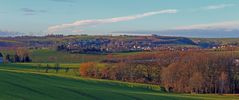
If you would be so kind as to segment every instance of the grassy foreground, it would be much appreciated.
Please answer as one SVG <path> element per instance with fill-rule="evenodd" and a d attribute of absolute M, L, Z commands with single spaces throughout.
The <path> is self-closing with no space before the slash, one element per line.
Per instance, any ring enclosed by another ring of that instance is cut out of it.
<path fill-rule="evenodd" d="M 235 96 L 206 95 L 199 95 L 181 94 L 177 94 L 165 93 L 161 92 L 158 86 L 147 85 L 143 84 L 137 84 L 114 81 L 110 81 L 91 79 L 86 79 L 74 76 L 68 76 L 63 74 L 49 73 L 36 72 L 29 70 L 22 70 L 22 68 L 16 69 L 18 68 L 9 68 L 10 65 L 0 65 L 0 100 L 238 100 L 239 97 Z M 15 65 L 13 66 L 17 67 L 21 67 L 25 68 L 23 64 Z"/>

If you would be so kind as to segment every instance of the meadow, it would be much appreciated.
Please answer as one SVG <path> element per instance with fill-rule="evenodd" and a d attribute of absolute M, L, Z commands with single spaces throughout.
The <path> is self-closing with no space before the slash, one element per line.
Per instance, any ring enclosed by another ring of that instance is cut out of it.
<path fill-rule="evenodd" d="M 32 63 L 27 64 L 23 64 L 19 63 L 20 64 L 1 64 L 0 67 L 0 92 L 1 90 L 0 97 L 1 100 L 28 100 L 32 99 L 37 100 L 74 100 L 78 99 L 85 100 L 141 100 L 234 100 L 239 99 L 239 97 L 234 95 L 227 95 L 205 94 L 182 94 L 170 93 L 164 92 L 160 86 L 143 84 L 122 82 L 109 80 L 104 80 L 87 78 L 83 78 L 69 74 L 59 73 L 54 72 L 54 71 L 46 73 L 37 71 L 36 68 L 38 64 Z M 64 64 L 62 66 L 68 66 L 72 68 L 76 68 L 77 64 Z"/>
<path fill-rule="evenodd" d="M 72 63 L 70 64 L 74 63 L 91 62 L 99 62 L 107 58 L 109 56 L 106 54 L 82 54 L 72 53 L 57 51 L 53 49 L 32 49 L 34 50 L 30 50 L 30 56 L 32 60 L 33 63 Z M 114 53 L 110 55 L 122 57 L 128 57 L 126 56 L 142 53 L 144 52 L 125 52 L 123 53 Z M 5 51 L 4 53 L 15 53 L 13 52 Z"/>

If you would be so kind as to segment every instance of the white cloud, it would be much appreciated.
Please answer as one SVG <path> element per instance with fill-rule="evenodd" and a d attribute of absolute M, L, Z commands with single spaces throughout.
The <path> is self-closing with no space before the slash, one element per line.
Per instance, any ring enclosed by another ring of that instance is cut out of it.
<path fill-rule="evenodd" d="M 66 31 L 76 32 L 75 28 L 76 29 L 78 29 L 84 27 L 97 25 L 101 24 L 105 24 L 112 23 L 128 21 L 142 18 L 155 15 L 162 14 L 166 14 L 177 13 L 178 11 L 174 9 L 169 9 L 165 10 L 162 10 L 158 11 L 150 12 L 145 13 L 131 16 L 119 17 L 104 19 L 87 20 L 82 20 L 76 21 L 72 23 L 57 25 L 49 27 L 48 30 L 49 33 L 56 32 L 60 32 L 64 31 L 68 30 Z"/>
<path fill-rule="evenodd" d="M 234 4 L 221 4 L 217 5 L 212 5 L 205 7 L 203 7 L 203 9 L 210 10 L 223 9 L 223 8 L 235 6 Z"/>
<path fill-rule="evenodd" d="M 225 21 L 227 22 L 214 23 L 204 24 L 200 24 L 187 26 L 183 26 L 174 28 L 175 29 L 183 30 L 198 29 L 225 29 L 229 30 L 234 29 L 239 29 L 239 21 Z"/>

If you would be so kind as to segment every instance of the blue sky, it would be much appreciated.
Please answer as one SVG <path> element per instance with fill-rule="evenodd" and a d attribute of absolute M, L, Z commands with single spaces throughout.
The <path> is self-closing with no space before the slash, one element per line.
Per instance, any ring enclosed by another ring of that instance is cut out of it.
<path fill-rule="evenodd" d="M 239 12 L 238 14 L 239 6 L 239 0 L 0 0 L 0 30 L 5 31 L 21 32 L 31 34 L 61 33 L 64 34 L 81 34 L 85 33 L 94 34 L 108 34 L 112 32 L 123 31 L 156 31 L 174 29 L 187 29 L 215 27 L 216 28 L 227 28 L 232 26 L 239 25 Z M 238 26 L 232 28 L 238 28 Z"/>

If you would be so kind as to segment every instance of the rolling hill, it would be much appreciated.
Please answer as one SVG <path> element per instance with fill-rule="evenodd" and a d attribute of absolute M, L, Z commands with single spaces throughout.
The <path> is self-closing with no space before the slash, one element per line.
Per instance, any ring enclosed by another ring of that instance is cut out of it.
<path fill-rule="evenodd" d="M 239 99 L 239 97 L 233 96 L 212 95 L 212 94 L 203 95 L 183 94 L 179 94 L 167 93 L 163 92 L 159 86 L 157 86 L 142 84 L 130 83 L 114 81 L 102 80 L 84 78 L 69 76 L 61 74 L 49 73 L 42 73 L 30 70 L 33 67 L 22 64 L 17 64 L 11 65 L 0 65 L 0 92 L 1 90 L 0 96 L 0 100 L 60 100 L 75 100 L 79 99 L 84 100 L 140 100 L 203 100 L 228 100 Z"/>

